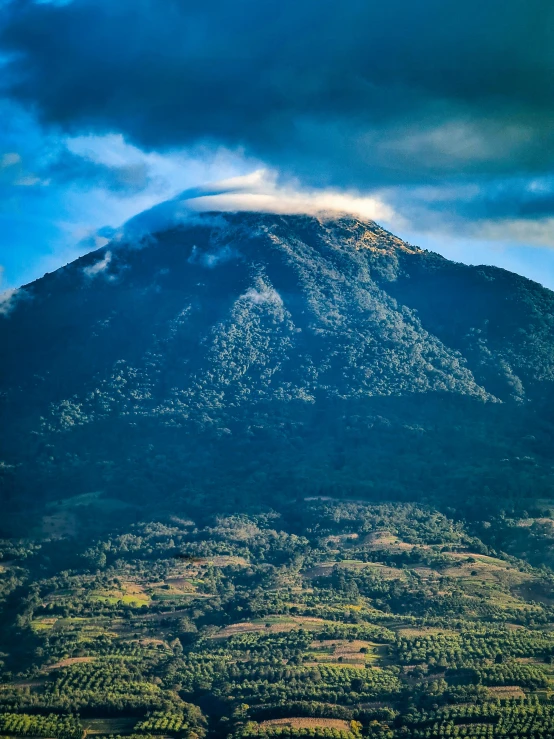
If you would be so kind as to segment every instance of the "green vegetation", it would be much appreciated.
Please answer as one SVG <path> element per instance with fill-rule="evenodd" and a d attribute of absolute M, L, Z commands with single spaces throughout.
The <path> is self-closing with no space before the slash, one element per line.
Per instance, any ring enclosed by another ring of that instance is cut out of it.
<path fill-rule="evenodd" d="M 3 542 L 11 557 L 3 578 L 0 704 L 1 732 L 12 735 L 78 739 L 83 733 L 102 736 L 236 737 L 311 737 L 337 739 L 469 736 L 547 737 L 554 734 L 554 612 L 546 596 L 553 588 L 552 573 L 495 548 L 475 534 L 479 525 L 425 505 L 370 503 L 316 498 L 233 516 L 206 516 L 201 526 L 184 513 L 85 538 Z M 484 529 L 492 540 L 500 534 L 492 525 Z"/>
<path fill-rule="evenodd" d="M 28 286 L 9 314 L 0 317 L 0 489 L 4 509 L 0 529 L 6 536 L 47 538 L 97 536 L 116 521 L 124 525 L 183 510 L 198 523 L 206 511 L 229 515 L 317 495 L 378 501 L 424 501 L 485 523 L 504 514 L 506 521 L 492 530 L 494 549 L 522 554 L 535 565 L 554 562 L 547 546 L 553 537 L 548 514 L 552 489 L 554 294 L 535 283 L 500 269 L 462 266 L 403 242 L 372 223 L 344 217 L 331 222 L 309 217 L 241 213 L 222 216 L 216 229 L 211 220 L 158 234 L 138 250 L 123 244 L 106 246 L 112 256 L 107 270 L 92 281 L 85 272 L 102 254 L 91 254 Z M 510 526 L 511 512 L 522 525 Z M 176 602 L 187 596 L 169 593 Z"/>
<path fill-rule="evenodd" d="M 2 510 L 0 549 L 0 732 L 8 736 L 84 739 L 90 736 L 136 739 L 247 739 L 277 737 L 332 739 L 475 737 L 554 738 L 554 500 L 552 496 L 554 294 L 503 270 L 464 267 L 412 247 L 374 225 L 358 221 L 234 214 L 213 228 L 200 224 L 160 234 L 137 249 L 117 244 L 105 272 L 92 279 L 84 271 L 99 255 L 90 255 L 27 288 L 10 313 L 0 317 L 0 487 Z"/>
<path fill-rule="evenodd" d="M 54 714 L 44 715 L 35 715 L 8 713 L 2 713 L 0 716 L 0 731 L 4 732 L 9 735 L 24 736 L 51 737 L 59 737 L 59 739 L 79 739 L 82 735 L 82 728 L 77 720 L 71 717 L 67 717 Z"/>

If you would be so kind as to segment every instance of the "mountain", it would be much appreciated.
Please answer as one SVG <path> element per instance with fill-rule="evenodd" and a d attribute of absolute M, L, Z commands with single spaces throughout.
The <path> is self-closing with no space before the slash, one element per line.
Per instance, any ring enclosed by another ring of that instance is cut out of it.
<path fill-rule="evenodd" d="M 371 222 L 354 218 L 244 213 L 204 213 L 142 238 L 122 238 L 19 290 L 4 302 L 0 314 L 0 341 L 4 351 L 0 369 L 0 444 L 7 527 L 20 527 L 54 501 L 92 493 L 133 506 L 174 507 L 183 501 L 201 508 L 209 498 L 221 507 L 313 495 L 336 495 L 375 499 L 441 500 L 447 506 L 530 506 L 547 497 L 552 481 L 554 346 L 554 294 L 533 281 L 494 267 L 467 267 L 408 244 Z"/>
<path fill-rule="evenodd" d="M 554 637 L 553 362 L 554 293 L 498 268 L 463 266 L 409 245 L 373 223 L 355 219 L 240 213 L 204 213 L 150 233 L 127 229 L 123 237 L 4 298 L 0 305 L 0 478 L 0 729 L 6 736 L 123 739 L 439 739 L 462 736 L 554 737 Z"/>

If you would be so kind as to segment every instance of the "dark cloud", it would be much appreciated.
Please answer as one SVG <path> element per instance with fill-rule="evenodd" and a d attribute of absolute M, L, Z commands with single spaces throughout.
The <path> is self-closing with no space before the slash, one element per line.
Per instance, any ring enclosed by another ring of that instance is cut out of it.
<path fill-rule="evenodd" d="M 341 0 L 206 0 L 78 0 L 62 5 L 13 0 L 7 6 L 0 44 L 9 58 L 3 82 L 7 94 L 35 107 L 44 122 L 58 124 L 68 131 L 121 132 L 142 147 L 164 148 L 207 142 L 244 147 L 248 153 L 319 184 L 370 186 L 435 181 L 465 176 L 486 178 L 548 171 L 554 160 L 554 6 L 550 0 L 467 0 L 463 3 L 446 0 Z"/>
<path fill-rule="evenodd" d="M 495 221 L 500 224 L 505 220 L 537 221 L 554 218 L 554 177 L 545 177 L 537 179 L 522 178 L 499 180 L 490 180 L 485 183 L 475 184 L 464 184 L 458 187 L 400 188 L 394 189 L 386 194 L 386 200 L 414 226 L 425 230 L 431 225 L 444 225 L 447 221 L 453 228 L 464 228 L 463 223 L 470 224 L 471 229 L 483 221 Z"/>
<path fill-rule="evenodd" d="M 554 216 L 554 182 L 550 181 L 538 183 L 535 187 L 533 183 L 517 181 L 500 183 L 495 187 L 490 187 L 484 192 L 471 199 L 465 204 L 459 204 L 459 212 L 469 217 L 499 220 L 504 219 L 534 219 Z"/>

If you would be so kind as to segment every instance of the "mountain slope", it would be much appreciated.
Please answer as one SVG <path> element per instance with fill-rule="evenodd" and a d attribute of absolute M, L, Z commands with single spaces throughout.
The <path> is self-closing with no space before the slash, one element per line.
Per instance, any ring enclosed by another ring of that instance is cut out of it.
<path fill-rule="evenodd" d="M 1 444 L 7 491 L 14 507 L 98 489 L 143 502 L 232 491 L 235 498 L 274 494 L 286 488 L 288 494 L 339 489 L 347 494 L 393 496 L 477 496 L 485 484 L 491 495 L 538 496 L 550 485 L 551 391 L 554 374 L 554 294 L 529 280 L 495 268 L 463 266 L 408 245 L 373 223 L 345 217 L 332 220 L 301 216 L 210 213 L 138 241 L 111 244 L 20 290 L 0 317 L 2 417 Z"/>

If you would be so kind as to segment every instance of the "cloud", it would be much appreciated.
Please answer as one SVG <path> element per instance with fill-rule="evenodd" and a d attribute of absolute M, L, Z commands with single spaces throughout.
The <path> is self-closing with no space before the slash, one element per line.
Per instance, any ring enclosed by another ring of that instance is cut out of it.
<path fill-rule="evenodd" d="M 461 181 L 421 187 L 386 189 L 380 194 L 386 202 L 402 213 L 403 222 L 400 227 L 424 234 L 460 235 L 477 239 L 535 245 L 554 245 L 551 227 L 554 220 L 554 175 L 537 177 L 508 177 L 485 180 Z"/>
<path fill-rule="evenodd" d="M 242 297 L 247 300 L 257 305 L 270 304 L 278 306 L 281 306 L 283 303 L 282 299 L 278 292 L 273 288 L 268 287 L 264 285 L 260 288 L 249 288 Z"/>
<path fill-rule="evenodd" d="M 105 136 L 83 136 L 66 138 L 60 154 L 49 162 L 48 175 L 57 186 L 69 188 L 65 206 L 76 214 L 67 222 L 67 228 L 87 245 L 91 231 L 100 224 L 116 229 L 126 222 L 129 233 L 133 229 L 133 238 L 138 239 L 143 234 L 160 229 L 168 218 L 163 214 L 166 201 L 170 201 L 182 191 L 183 187 L 209 182 L 215 177 L 239 175 L 260 164 L 240 153 L 221 148 L 209 149 L 204 147 L 160 153 L 144 151 L 126 142 L 121 134 L 110 134 Z M 145 216 L 132 221 L 133 217 L 145 212 Z M 81 222 L 70 222 L 80 216 Z M 159 224 L 154 223 L 157 217 Z"/>
<path fill-rule="evenodd" d="M 261 165 L 240 152 L 220 148 L 195 147 L 191 149 L 160 152 L 148 152 L 127 143 L 121 134 L 67 136 L 55 128 L 42 128 L 31 113 L 18 105 L 0 100 L 0 151 L 18 154 L 19 162 L 9 156 L 10 167 L 0 168 L 0 212 L 2 219 L 2 243 L 0 247 L 0 260 L 6 268 L 6 286 L 15 287 L 28 282 L 106 243 L 96 237 L 112 238 L 120 226 L 137 214 L 174 197 L 186 187 L 248 172 Z M 31 171 L 41 183 L 17 182 L 20 178 L 30 176 Z"/>
<path fill-rule="evenodd" d="M 476 224 L 473 230 L 474 235 L 480 239 L 501 242 L 505 244 L 514 243 L 526 243 L 532 245 L 554 248 L 554 216 L 531 221 L 527 219 L 505 219 L 498 221 L 483 221 Z"/>
<path fill-rule="evenodd" d="M 15 306 L 18 291 L 15 289 L 8 289 L 0 292 L 0 316 L 8 316 L 11 312 Z"/>
<path fill-rule="evenodd" d="M 504 161 L 516 160 L 524 155 L 526 148 L 533 144 L 533 130 L 530 126 L 497 119 L 483 120 L 477 119 L 462 120 L 454 118 L 436 125 L 431 120 L 429 127 L 409 125 L 404 125 L 401 130 L 390 131 L 388 139 L 380 143 L 381 149 L 394 158 L 401 157 L 424 171 L 441 170 L 446 173 L 450 170 L 458 172 L 468 166 L 473 170 L 483 170 L 490 166 L 493 171 Z"/>
<path fill-rule="evenodd" d="M 23 163 L 21 155 L 16 152 L 8 152 L 0 157 L 0 183 L 7 184 L 17 187 L 33 187 L 40 184 L 49 184 L 36 175 L 27 171 L 23 167 Z"/>
<path fill-rule="evenodd" d="M 192 249 L 192 253 L 188 260 L 189 263 L 195 265 L 200 265 L 210 269 L 234 259 L 240 258 L 240 254 L 234 249 L 227 245 L 215 251 L 205 252 L 201 252 L 195 244 Z"/>
<path fill-rule="evenodd" d="M 9 288 L 4 290 L 0 289 L 0 317 L 6 317 L 10 315 L 19 300 L 31 297 L 24 290 Z M 4 272 L 4 267 L 0 265 L 0 288 L 2 284 Z"/>
<path fill-rule="evenodd" d="M 281 214 L 308 214 L 315 215 L 345 213 L 373 220 L 387 221 L 394 220 L 398 223 L 400 219 L 389 206 L 376 195 L 364 197 L 355 191 L 343 192 L 332 189 L 319 189 L 304 188 L 296 180 L 280 181 L 277 172 L 261 169 L 248 174 L 192 188 L 165 202 L 157 205 L 133 218 L 125 224 L 118 234 L 117 240 L 139 242 L 143 238 L 181 223 L 192 224 L 196 222 L 206 223 L 206 217 L 199 218 L 199 214 L 209 213 L 214 228 L 225 226 L 225 221 L 217 217 L 217 212 L 265 212 Z M 193 251 L 192 262 L 211 266 L 208 262 L 212 256 Z M 213 255 L 214 264 L 233 255 Z"/>
<path fill-rule="evenodd" d="M 108 269 L 112 259 L 112 253 L 108 250 L 101 259 L 94 263 L 84 268 L 83 271 L 86 276 L 91 278 L 103 273 L 105 273 Z"/>
<path fill-rule="evenodd" d="M 0 38 L 0 194 L 7 256 L 3 256 L 11 286 L 94 248 L 100 225 L 134 238 L 205 210 L 267 210 L 279 213 L 342 211 L 377 220 L 414 243 L 431 237 L 438 248 L 450 238 L 473 239 L 483 251 L 483 261 L 497 261 L 497 242 L 551 245 L 549 233 L 554 212 L 554 99 L 550 93 L 554 69 L 554 5 L 546 0 L 468 0 L 464 2 L 392 0 L 384 4 L 362 0 L 293 0 L 241 1 L 142 0 L 139 13 L 131 0 L 11 0 L 5 3 Z"/>
<path fill-rule="evenodd" d="M 19 154 L 15 152 L 8 152 L 0 157 L 0 169 L 4 169 L 18 164 L 21 162 L 21 158 Z"/>
<path fill-rule="evenodd" d="M 26 174 L 17 178 L 14 182 L 15 186 L 26 187 L 33 187 L 40 184 L 48 184 L 41 180 L 41 178 L 35 175 L 31 174 Z"/>
<path fill-rule="evenodd" d="M 4 282 L 5 268 L 0 264 L 0 317 L 5 318 L 10 315 L 20 301 L 32 299 L 30 293 L 26 290 L 22 288 L 20 289 L 10 288 L 2 289 L 2 283 Z"/>
<path fill-rule="evenodd" d="M 502 172 L 543 172 L 552 166 L 554 154 L 554 103 L 550 94 L 554 65 L 554 53 L 550 30 L 554 22 L 554 6 L 545 0 L 498 0 L 446 3 L 442 0 L 392 0 L 382 3 L 347 0 L 339 4 L 325 0 L 241 0 L 240 4 L 214 0 L 206 3 L 144 0 L 138 14 L 132 0 L 80 0 L 67 4 L 11 0 L 0 41 L 6 56 L 4 90 L 17 100 L 37 107 L 43 121 L 69 132 L 121 133 L 146 149 L 183 148 L 200 144 L 244 148 L 247 154 L 311 183 L 345 188 L 422 181 L 452 172 L 487 175 Z"/>
<path fill-rule="evenodd" d="M 318 189 L 302 187 L 297 180 L 280 182 L 277 172 L 261 169 L 246 176 L 231 179 L 183 193 L 178 200 L 184 207 L 199 211 L 243 211 L 266 212 L 285 214 L 318 214 L 328 212 L 353 214 L 372 220 L 392 220 L 395 216 L 393 209 L 380 199 L 378 195 L 364 197 L 355 191 L 340 191 L 332 188 Z"/>

